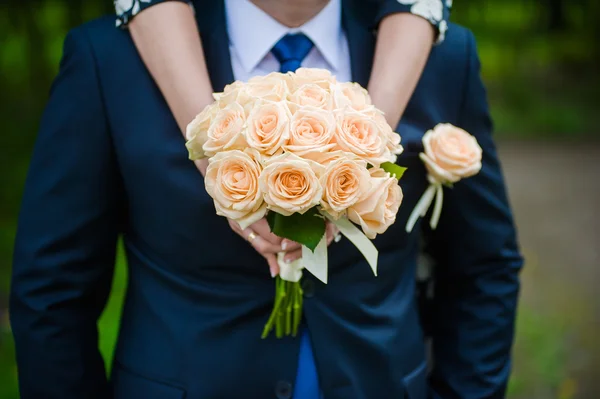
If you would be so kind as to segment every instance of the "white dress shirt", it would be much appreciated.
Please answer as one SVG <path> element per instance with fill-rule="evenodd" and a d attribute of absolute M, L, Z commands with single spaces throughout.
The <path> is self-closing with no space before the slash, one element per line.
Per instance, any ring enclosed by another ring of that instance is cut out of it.
<path fill-rule="evenodd" d="M 225 6 L 232 68 L 235 80 L 246 81 L 252 77 L 279 71 L 280 64 L 270 52 L 274 45 L 288 33 L 304 33 L 315 45 L 303 61 L 302 67 L 321 68 L 329 70 L 342 82 L 351 80 L 350 56 L 347 39 L 341 25 L 341 0 L 332 0 L 313 18 L 298 28 L 289 28 L 283 25 L 248 0 L 225 0 Z"/>

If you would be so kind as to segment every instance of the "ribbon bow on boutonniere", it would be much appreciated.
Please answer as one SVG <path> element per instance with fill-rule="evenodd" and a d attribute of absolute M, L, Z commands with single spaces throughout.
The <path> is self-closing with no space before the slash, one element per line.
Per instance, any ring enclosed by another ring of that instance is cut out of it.
<path fill-rule="evenodd" d="M 438 124 L 435 128 L 426 132 L 422 139 L 424 151 L 418 155 L 424 163 L 428 172 L 427 178 L 430 184 L 421 197 L 408 219 L 406 227 L 407 232 L 411 232 L 419 217 L 425 217 L 431 205 L 435 201 L 430 223 L 432 229 L 436 228 L 440 218 L 443 202 L 443 186 L 450 187 L 462 179 L 476 175 L 481 170 L 482 150 L 475 137 L 465 131 L 450 124 Z"/>

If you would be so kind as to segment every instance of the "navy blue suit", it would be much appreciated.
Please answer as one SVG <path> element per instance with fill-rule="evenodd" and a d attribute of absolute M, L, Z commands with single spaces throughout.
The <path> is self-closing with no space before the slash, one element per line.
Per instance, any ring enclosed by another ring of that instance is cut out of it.
<path fill-rule="evenodd" d="M 11 299 L 11 321 L 15 337 L 22 398 L 93 398 L 146 399 L 289 398 L 297 369 L 298 339 L 259 338 L 272 306 L 274 285 L 264 260 L 217 215 L 194 164 L 188 160 L 183 139 L 165 101 L 143 65 L 127 32 L 114 28 L 114 18 L 107 17 L 75 29 L 67 36 L 60 71 L 43 118 L 24 194 L 15 251 Z M 510 367 L 510 353 L 522 261 L 498 159 L 491 135 L 491 125 L 473 37 L 466 29 L 452 25 L 443 44 L 435 48 L 399 128 L 406 149 L 397 162 L 409 168 L 401 183 L 405 197 L 395 225 L 375 240 L 380 253 L 379 275 L 376 279 L 358 251 L 346 239 L 330 247 L 330 283 L 325 286 L 307 274 L 305 278 L 305 323 L 311 337 L 322 390 L 326 399 L 432 398 L 503 398 Z M 418 156 L 422 134 L 439 122 L 452 122 L 475 135 L 484 151 L 482 173 L 459 183 L 446 193 L 442 218 L 435 233 L 417 226 L 410 236 L 403 231 L 408 215 L 427 186 L 425 170 Z M 105 304 L 114 268 L 115 244 L 122 234 L 129 264 L 129 281 L 111 381 L 106 380 L 103 361 L 98 351 L 96 322 Z M 415 271 L 422 237 L 437 263 L 435 301 L 432 308 L 433 368 L 428 378 L 425 348 L 415 298 Z M 214 1 L 215 9 L 198 17 L 213 86 L 217 91 L 232 80 L 222 2 Z M 351 50 L 353 78 L 366 87 L 373 55 L 374 38 L 367 25 L 352 15 L 345 4 L 343 19 Z"/>

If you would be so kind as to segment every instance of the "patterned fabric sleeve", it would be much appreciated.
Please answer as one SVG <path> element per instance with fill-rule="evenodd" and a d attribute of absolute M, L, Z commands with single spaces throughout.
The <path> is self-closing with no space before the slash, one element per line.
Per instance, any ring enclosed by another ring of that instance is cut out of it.
<path fill-rule="evenodd" d="M 444 40 L 445 34 L 448 28 L 448 21 L 452 4 L 452 0 L 378 0 L 379 5 L 379 9 L 376 20 L 377 24 L 385 17 L 393 13 L 408 12 L 426 19 L 436 27 L 438 34 L 436 44 L 440 43 Z"/>
<path fill-rule="evenodd" d="M 167 1 L 180 1 L 191 4 L 191 0 L 114 0 L 114 2 L 116 13 L 116 27 L 126 27 L 133 17 L 143 10 L 154 5 Z"/>

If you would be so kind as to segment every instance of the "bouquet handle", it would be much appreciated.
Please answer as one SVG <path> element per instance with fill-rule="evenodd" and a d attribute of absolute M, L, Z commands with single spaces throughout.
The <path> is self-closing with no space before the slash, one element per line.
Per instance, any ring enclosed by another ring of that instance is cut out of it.
<path fill-rule="evenodd" d="M 262 339 L 266 338 L 273 329 L 275 329 L 276 337 L 280 338 L 291 335 L 295 337 L 297 335 L 302 318 L 303 292 L 299 281 L 294 282 L 285 280 L 278 276 L 275 279 L 276 290 L 274 306 L 270 316 L 263 330 Z"/>

